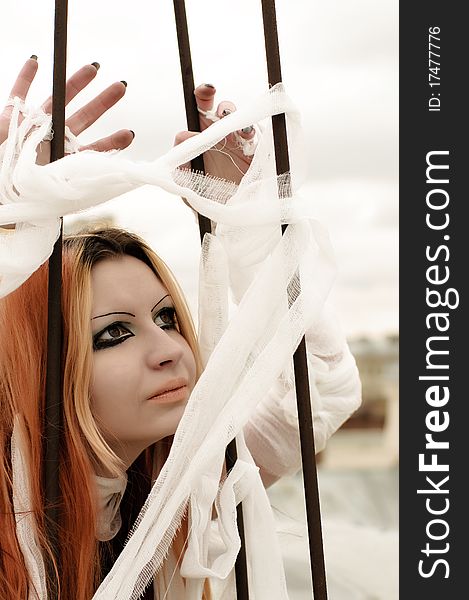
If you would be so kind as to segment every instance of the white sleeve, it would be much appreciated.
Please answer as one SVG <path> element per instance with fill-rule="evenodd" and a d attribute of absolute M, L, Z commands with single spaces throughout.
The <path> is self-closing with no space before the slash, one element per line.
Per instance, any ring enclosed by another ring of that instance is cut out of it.
<path fill-rule="evenodd" d="M 339 350 L 332 353 L 326 348 L 328 336 L 324 334 L 328 327 L 319 327 L 306 333 L 307 354 L 316 452 L 322 451 L 330 437 L 361 404 L 361 385 L 355 361 L 344 339 Z M 247 445 L 257 465 L 276 477 L 295 473 L 301 466 L 301 460 L 295 390 L 290 376 L 289 381 L 279 380 L 257 407 L 256 411 L 245 427 L 244 432 Z M 335 332 L 333 338 L 337 340 Z"/>

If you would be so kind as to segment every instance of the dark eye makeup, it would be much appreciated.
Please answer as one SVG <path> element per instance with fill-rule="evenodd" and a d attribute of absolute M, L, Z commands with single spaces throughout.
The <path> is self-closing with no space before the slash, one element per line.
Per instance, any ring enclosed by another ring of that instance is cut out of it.
<path fill-rule="evenodd" d="M 131 324 L 127 322 L 115 321 L 98 332 L 93 337 L 93 350 L 98 350 L 115 346 L 136 335 L 130 330 Z M 175 308 L 172 306 L 166 306 L 159 309 L 153 317 L 155 324 L 163 330 L 177 330 L 178 328 Z"/>
<path fill-rule="evenodd" d="M 156 313 L 154 317 L 154 322 L 161 328 L 165 330 L 173 329 L 177 329 L 177 321 L 175 308 L 172 306 L 165 306 Z"/>
<path fill-rule="evenodd" d="M 129 338 L 135 335 L 129 330 L 128 325 L 121 322 L 114 322 L 105 328 L 97 333 L 93 337 L 93 350 L 99 350 L 117 345 Z"/>

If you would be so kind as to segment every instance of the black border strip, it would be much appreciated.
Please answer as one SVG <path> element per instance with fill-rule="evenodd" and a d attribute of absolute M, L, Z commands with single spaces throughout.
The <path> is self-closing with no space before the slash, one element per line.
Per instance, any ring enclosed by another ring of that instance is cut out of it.
<path fill-rule="evenodd" d="M 465 77 L 464 62 L 467 25 L 463 19 L 461 5 L 432 1 L 401 5 L 400 22 L 400 356 L 400 597 L 434 599 L 464 597 L 463 565 L 466 524 L 462 511 L 466 501 L 463 489 L 465 470 L 463 463 L 468 451 L 461 446 L 465 436 L 467 396 L 463 387 L 466 360 L 464 311 L 466 302 L 465 241 L 467 227 L 465 221 L 467 193 L 464 189 L 467 151 L 462 138 L 467 125 L 463 90 Z"/>

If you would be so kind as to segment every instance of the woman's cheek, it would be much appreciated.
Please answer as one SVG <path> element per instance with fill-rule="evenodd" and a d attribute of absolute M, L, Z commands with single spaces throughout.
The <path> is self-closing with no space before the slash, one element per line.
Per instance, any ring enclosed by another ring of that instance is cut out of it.
<path fill-rule="evenodd" d="M 124 361 L 118 361 L 115 357 L 105 356 L 105 351 L 98 351 L 101 356 L 97 356 L 94 362 L 91 383 L 91 397 L 93 407 L 97 414 L 101 416 L 103 412 L 107 412 L 121 405 L 120 400 L 121 396 L 127 396 L 131 382 L 130 380 L 129 365 Z"/>

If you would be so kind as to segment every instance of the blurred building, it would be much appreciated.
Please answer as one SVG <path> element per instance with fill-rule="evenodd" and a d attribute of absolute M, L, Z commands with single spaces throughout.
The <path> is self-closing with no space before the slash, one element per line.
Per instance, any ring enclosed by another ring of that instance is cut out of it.
<path fill-rule="evenodd" d="M 394 600 L 399 596 L 398 587 L 398 374 L 399 335 L 390 335 L 375 339 L 365 337 L 349 340 L 350 347 L 356 359 L 362 382 L 362 405 L 338 431 L 330 438 L 324 451 L 318 455 L 318 475 L 328 589 L 328 596 L 333 600 Z M 282 479 L 268 490 L 272 505 L 275 508 L 281 539 L 290 600 L 311 600 L 311 592 L 308 556 L 308 543 L 302 478 L 300 473 L 294 477 Z"/>
<path fill-rule="evenodd" d="M 379 467 L 396 466 L 398 462 L 399 383 L 399 336 L 395 334 L 382 337 L 378 339 L 364 337 L 349 340 L 349 344 L 357 363 L 362 383 L 362 405 L 331 439 L 321 458 L 322 464 L 333 467 Z"/>

